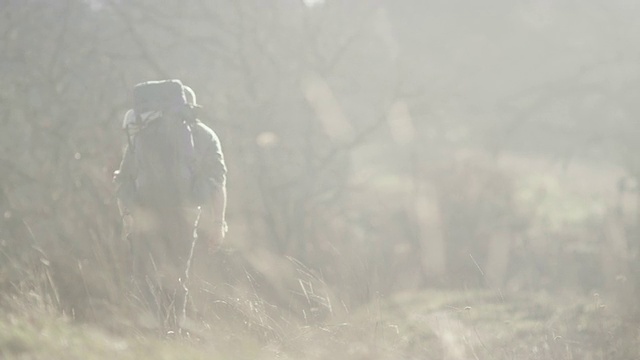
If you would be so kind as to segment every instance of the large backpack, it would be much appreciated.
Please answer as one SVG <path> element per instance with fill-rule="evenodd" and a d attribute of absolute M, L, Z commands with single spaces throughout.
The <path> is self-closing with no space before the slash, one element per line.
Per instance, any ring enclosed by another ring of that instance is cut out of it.
<path fill-rule="evenodd" d="M 169 207 L 193 205 L 194 200 L 192 190 L 197 159 L 192 128 L 196 120 L 190 116 L 190 108 L 186 100 L 182 83 L 178 80 L 165 80 L 144 82 L 135 86 L 133 93 L 133 119 L 129 123 L 125 123 L 133 165 L 132 174 L 134 185 L 134 202 L 143 207 Z"/>

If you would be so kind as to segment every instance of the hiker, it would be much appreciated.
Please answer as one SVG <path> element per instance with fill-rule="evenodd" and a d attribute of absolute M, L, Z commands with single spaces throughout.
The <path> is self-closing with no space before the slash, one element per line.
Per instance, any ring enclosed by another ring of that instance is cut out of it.
<path fill-rule="evenodd" d="M 125 231 L 130 244 L 132 259 L 132 281 L 135 295 L 156 317 L 163 332 L 177 330 L 185 317 L 189 294 L 188 281 L 192 258 L 197 242 L 206 242 L 210 251 L 214 253 L 224 239 L 227 229 L 225 218 L 226 198 L 226 168 L 220 142 L 215 132 L 197 119 L 196 112 L 199 107 L 192 89 L 183 85 L 179 80 L 147 81 L 135 86 L 133 94 L 133 108 L 126 113 L 123 123 L 128 143 L 119 170 L 114 173 L 114 181 L 117 187 L 116 193 Z"/>

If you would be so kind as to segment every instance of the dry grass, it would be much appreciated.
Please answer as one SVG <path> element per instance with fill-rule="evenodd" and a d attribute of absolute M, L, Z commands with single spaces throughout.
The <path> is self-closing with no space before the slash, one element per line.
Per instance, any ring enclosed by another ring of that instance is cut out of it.
<path fill-rule="evenodd" d="M 193 323 L 189 335 L 160 338 L 133 324 L 116 309 L 110 325 L 98 323 L 80 323 L 68 315 L 61 315 L 49 301 L 32 290 L 5 300 L 0 315 L 0 356 L 7 359 L 326 359 L 548 359 L 558 360 L 579 359 L 631 359 L 639 357 L 638 329 L 609 310 L 598 296 L 555 295 L 544 293 L 503 294 L 489 291 L 449 291 L 429 289 L 419 292 L 404 293 L 389 299 L 380 298 L 345 315 L 336 315 L 314 321 L 296 321 L 282 309 L 274 309 L 254 294 L 241 298 L 218 300 L 206 320 Z"/>

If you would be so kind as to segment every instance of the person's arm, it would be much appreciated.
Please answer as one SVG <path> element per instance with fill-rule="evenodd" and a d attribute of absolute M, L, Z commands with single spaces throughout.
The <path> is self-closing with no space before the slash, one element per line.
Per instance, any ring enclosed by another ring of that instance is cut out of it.
<path fill-rule="evenodd" d="M 210 198 L 205 200 L 202 205 L 198 228 L 203 236 L 205 236 L 211 251 L 215 251 L 221 244 L 227 232 L 226 215 L 227 198 L 226 185 L 226 178 L 227 170 L 219 138 L 214 132 L 203 124 L 198 124 L 200 133 L 206 134 L 206 145 L 201 166 L 203 166 L 204 176 L 211 187 Z"/>
<path fill-rule="evenodd" d="M 226 188 L 223 183 L 213 189 L 210 202 L 202 206 L 198 227 L 203 230 L 203 234 L 207 237 L 208 246 L 211 251 L 215 251 L 222 243 L 226 235 L 228 228 L 226 222 L 225 212 L 227 199 Z"/>
<path fill-rule="evenodd" d="M 134 167 L 134 161 L 132 145 L 132 134 L 130 134 L 129 128 L 134 120 L 134 112 L 130 109 L 124 116 L 122 128 L 126 131 L 127 143 L 119 169 L 114 172 L 113 181 L 116 186 L 116 195 L 121 216 L 130 214 L 131 208 L 133 204 L 135 194 Z"/>
<path fill-rule="evenodd" d="M 122 221 L 122 238 L 126 239 L 130 233 L 133 221 L 131 214 L 135 195 L 135 184 L 133 170 L 134 170 L 133 163 L 134 162 L 131 146 L 127 144 L 119 169 L 114 172 L 113 181 L 115 185 L 115 193 L 118 207 Z"/>

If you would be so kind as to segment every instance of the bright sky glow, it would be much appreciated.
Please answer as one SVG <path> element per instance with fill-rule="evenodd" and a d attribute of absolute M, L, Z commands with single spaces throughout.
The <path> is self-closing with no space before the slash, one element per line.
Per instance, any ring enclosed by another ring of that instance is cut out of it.
<path fill-rule="evenodd" d="M 303 2 L 306 6 L 312 8 L 310 7 L 320 6 L 324 4 L 325 2 L 325 0 L 303 0 Z"/>

